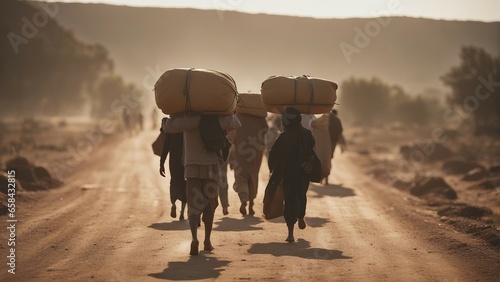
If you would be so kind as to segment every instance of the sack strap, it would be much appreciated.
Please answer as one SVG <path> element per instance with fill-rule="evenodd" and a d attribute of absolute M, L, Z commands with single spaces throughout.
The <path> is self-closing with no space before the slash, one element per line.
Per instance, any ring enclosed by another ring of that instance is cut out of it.
<path fill-rule="evenodd" d="M 186 102 L 185 111 L 187 112 L 191 112 L 190 98 L 189 91 L 191 76 L 192 70 L 195 68 L 190 68 L 188 71 L 186 76 L 184 90 L 183 95 L 186 96 Z"/>
<path fill-rule="evenodd" d="M 305 75 L 304 76 L 307 80 L 309 85 L 310 97 L 309 105 L 308 109 L 308 113 L 310 113 L 311 108 L 312 104 L 314 101 L 314 88 L 312 83 L 310 79 L 309 80 L 309 76 Z"/>

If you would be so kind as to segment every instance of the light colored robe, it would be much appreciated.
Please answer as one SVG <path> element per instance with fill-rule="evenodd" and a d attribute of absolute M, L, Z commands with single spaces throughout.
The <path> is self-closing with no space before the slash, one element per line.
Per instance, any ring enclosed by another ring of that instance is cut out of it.
<path fill-rule="evenodd" d="M 331 168 L 331 143 L 329 131 L 329 114 L 323 114 L 320 118 L 313 120 L 311 123 L 312 132 L 316 142 L 314 149 L 321 163 L 322 167 L 322 175 L 324 179 L 329 176 Z"/>

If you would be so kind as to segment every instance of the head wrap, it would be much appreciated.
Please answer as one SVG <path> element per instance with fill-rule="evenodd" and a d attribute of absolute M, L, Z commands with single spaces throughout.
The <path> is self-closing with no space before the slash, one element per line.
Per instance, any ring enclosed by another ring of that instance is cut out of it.
<path fill-rule="evenodd" d="M 300 112 L 296 109 L 287 107 L 283 110 L 282 115 L 282 123 L 285 129 L 293 128 L 301 126 L 301 122 L 302 118 Z"/>

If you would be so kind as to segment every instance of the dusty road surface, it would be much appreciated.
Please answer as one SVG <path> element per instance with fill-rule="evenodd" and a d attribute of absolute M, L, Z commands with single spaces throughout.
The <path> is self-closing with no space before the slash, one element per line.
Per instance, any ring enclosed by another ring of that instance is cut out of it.
<path fill-rule="evenodd" d="M 232 174 L 229 175 L 230 189 L 230 214 L 223 217 L 220 206 L 217 210 L 212 241 L 215 249 L 212 253 L 201 251 L 199 256 L 189 256 L 190 235 L 187 222 L 169 218 L 168 180 L 158 175 L 159 158 L 152 155 L 150 145 L 157 132 L 147 132 L 99 148 L 83 166 L 66 179 L 64 187 L 51 191 L 38 193 L 35 200 L 23 202 L 17 211 L 18 225 L 17 231 L 16 275 L 8 274 L 6 264 L 2 263 L 0 281 L 104 281 L 209 280 L 219 279 L 229 281 L 239 280 L 364 281 L 499 281 L 499 254 L 482 242 L 442 224 L 437 217 L 414 204 L 417 200 L 374 181 L 359 172 L 354 162 L 355 156 L 348 153 L 336 159 L 330 181 L 334 186 L 311 185 L 308 195 L 307 228 L 303 230 L 296 229 L 296 243 L 285 243 L 286 227 L 283 220 L 265 221 L 262 216 L 262 199 L 268 171 L 262 168 L 261 184 L 254 218 L 238 214 L 238 199 L 232 188 Z M 1 250 L 4 263 L 7 253 L 5 227 L 1 229 Z"/>

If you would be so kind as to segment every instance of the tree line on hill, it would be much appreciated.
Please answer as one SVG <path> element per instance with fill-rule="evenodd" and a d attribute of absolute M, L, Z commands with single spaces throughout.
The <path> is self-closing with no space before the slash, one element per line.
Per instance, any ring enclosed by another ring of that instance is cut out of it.
<path fill-rule="evenodd" d="M 111 103 L 127 93 L 141 91 L 137 86 L 127 83 L 119 76 L 114 73 L 113 63 L 106 48 L 98 44 L 88 44 L 80 41 L 69 31 L 60 26 L 51 16 L 51 10 L 42 3 L 6 0 L 0 2 L 0 33 L 3 38 L 0 42 L 0 107 L 1 116 L 25 117 L 36 116 L 76 116 L 90 113 L 94 116 L 101 117 L 111 112 Z"/>
<path fill-rule="evenodd" d="M 407 94 L 401 86 L 388 84 L 377 78 L 366 79 L 353 77 L 342 82 L 339 102 L 342 113 L 349 119 L 359 124 L 370 125 L 393 122 L 424 124 L 426 123 L 444 121 L 455 127 L 460 126 L 462 118 L 470 118 L 474 124 L 476 134 L 500 134 L 500 57 L 495 57 L 481 48 L 473 46 L 465 46 L 461 48 L 460 59 L 460 64 L 453 67 L 441 77 L 442 82 L 452 90 L 447 96 L 444 104 L 440 102 L 439 97 L 431 97 L 420 95 L 414 96 Z"/>

